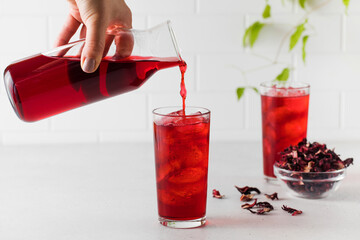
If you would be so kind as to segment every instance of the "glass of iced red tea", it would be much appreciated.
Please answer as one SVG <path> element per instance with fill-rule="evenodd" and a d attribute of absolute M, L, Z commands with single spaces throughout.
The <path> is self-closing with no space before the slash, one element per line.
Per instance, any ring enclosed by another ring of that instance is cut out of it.
<path fill-rule="evenodd" d="M 293 82 L 287 82 L 287 83 L 272 81 L 274 82 L 265 82 L 260 85 L 262 115 L 263 164 L 263 169 L 266 180 L 270 180 L 275 179 L 273 168 L 274 162 L 280 158 L 280 152 L 291 145 L 295 145 L 307 136 L 308 111 L 309 103 L 309 93 L 310 87 L 307 83 Z"/>
<path fill-rule="evenodd" d="M 209 143 L 210 117 L 210 112 L 208 109 L 196 107 L 186 107 L 185 111 L 180 107 L 164 107 L 153 110 L 154 140 L 156 172 L 157 194 L 159 220 L 162 225 L 175 228 L 191 228 L 205 225 L 206 217 L 207 183 L 208 167 Z"/>

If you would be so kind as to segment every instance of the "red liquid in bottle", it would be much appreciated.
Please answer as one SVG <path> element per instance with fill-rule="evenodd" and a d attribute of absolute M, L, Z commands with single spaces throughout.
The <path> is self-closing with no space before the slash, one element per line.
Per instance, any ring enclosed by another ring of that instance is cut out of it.
<path fill-rule="evenodd" d="M 158 208 L 159 216 L 167 219 L 180 220 L 192 220 L 204 217 L 206 213 L 207 183 L 208 156 L 209 150 L 209 134 L 210 120 L 209 115 L 192 117 L 183 116 L 182 110 L 179 110 L 177 117 L 169 117 L 165 116 L 159 121 L 154 121 L 154 135 L 155 153 Z"/>
<path fill-rule="evenodd" d="M 307 136 L 308 109 L 309 103 L 309 95 L 300 94 L 296 96 L 271 96 L 261 95 L 262 115 L 263 143 L 263 157 L 264 175 L 270 177 L 275 177 L 273 170 L 273 166 L 276 160 L 280 159 L 280 152 L 291 145 L 295 145 Z"/>
<path fill-rule="evenodd" d="M 125 59 L 115 60 L 108 58 L 103 59 L 97 71 L 93 73 L 84 73 L 81 68 L 79 58 L 50 57 L 42 55 L 37 55 L 12 64 L 7 67 L 5 71 L 5 83 L 9 97 L 15 111 L 21 120 L 30 122 L 35 121 L 101 100 L 110 97 L 137 89 L 149 78 L 157 71 L 166 68 L 183 65 L 185 63 L 175 58 L 138 57 L 134 56 Z"/>

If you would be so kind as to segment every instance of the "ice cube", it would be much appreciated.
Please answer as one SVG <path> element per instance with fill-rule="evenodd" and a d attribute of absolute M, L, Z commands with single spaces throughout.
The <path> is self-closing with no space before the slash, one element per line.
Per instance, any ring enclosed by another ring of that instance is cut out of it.
<path fill-rule="evenodd" d="M 198 181 L 199 181 L 205 177 L 207 173 L 206 169 L 202 168 L 185 168 L 174 172 L 171 176 L 168 177 L 168 181 L 171 183 L 178 184 L 194 183 Z"/>
<path fill-rule="evenodd" d="M 188 183 L 193 184 L 202 180 L 206 177 L 207 172 L 205 168 L 185 168 L 174 172 L 173 174 L 169 176 L 167 180 L 169 181 L 169 183 L 175 184 L 179 185 L 188 184 Z"/>
<path fill-rule="evenodd" d="M 197 140 L 195 144 L 189 144 L 189 145 L 186 150 L 182 153 L 182 157 L 183 161 L 182 162 L 182 166 L 187 167 L 206 167 L 208 162 L 208 143 L 204 138 L 204 141 Z"/>
<path fill-rule="evenodd" d="M 179 161 L 173 161 L 170 163 L 163 163 L 165 164 L 157 163 L 156 166 L 156 172 L 157 182 L 159 182 L 163 180 L 165 178 L 172 174 L 172 173 L 177 171 L 181 166 Z"/>
<path fill-rule="evenodd" d="M 207 168 L 184 168 L 169 174 L 168 177 L 164 178 L 162 181 L 157 183 L 158 189 L 158 193 L 159 201 L 169 205 L 175 205 L 180 206 L 189 204 L 197 194 L 204 194 L 206 198 L 207 180 Z"/>
<path fill-rule="evenodd" d="M 167 115 L 170 116 L 183 116 L 184 114 L 183 110 L 180 110 L 173 112 Z"/>
<path fill-rule="evenodd" d="M 173 196 L 182 198 L 182 201 L 190 200 L 196 195 L 202 193 L 206 193 L 207 184 L 206 183 L 206 179 L 203 180 L 205 181 L 198 181 L 198 182 L 179 185 L 174 186 L 170 188 L 170 191 Z"/>
<path fill-rule="evenodd" d="M 173 205 L 180 206 L 185 204 L 182 198 L 176 195 L 171 193 L 166 189 L 159 189 L 159 187 L 157 191 L 158 193 L 158 201 L 164 204 L 169 205 Z"/>

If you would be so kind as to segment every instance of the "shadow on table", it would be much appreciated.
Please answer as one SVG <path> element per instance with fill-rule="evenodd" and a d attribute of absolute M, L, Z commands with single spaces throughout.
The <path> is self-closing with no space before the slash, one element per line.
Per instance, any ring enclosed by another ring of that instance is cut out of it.
<path fill-rule="evenodd" d="M 252 227 L 259 226 L 260 222 L 261 224 L 261 228 L 273 228 L 273 221 L 270 219 L 274 217 L 270 215 L 261 215 L 263 216 L 255 215 L 251 215 L 247 216 L 243 216 L 242 218 L 232 218 L 220 217 L 208 218 L 206 228 L 229 228 L 233 229 L 235 227 L 240 227 L 244 228 L 249 227 L 254 228 Z"/>

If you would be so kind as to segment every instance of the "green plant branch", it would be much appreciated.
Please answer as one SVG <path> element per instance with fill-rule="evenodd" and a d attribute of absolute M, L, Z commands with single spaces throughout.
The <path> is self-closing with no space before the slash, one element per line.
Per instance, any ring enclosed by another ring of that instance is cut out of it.
<path fill-rule="evenodd" d="M 274 65 L 274 63 L 270 63 L 270 64 L 263 65 L 261 66 L 246 70 L 245 73 L 247 74 L 253 72 L 254 72 L 268 68 Z"/>
<path fill-rule="evenodd" d="M 312 13 L 322 8 L 328 4 L 332 1 L 334 0 L 327 0 L 313 7 L 308 11 L 307 12 L 303 19 L 304 20 Z"/>
<path fill-rule="evenodd" d="M 250 54 L 257 57 L 261 58 L 271 63 L 275 62 L 273 60 L 273 59 L 270 58 L 266 56 L 264 56 L 260 54 L 253 52 L 250 53 Z"/>
<path fill-rule="evenodd" d="M 293 71 L 295 67 L 290 63 L 285 63 L 279 62 L 280 56 L 287 39 L 290 39 L 290 47 L 289 45 L 290 52 L 295 47 L 302 37 L 302 58 L 305 64 L 306 54 L 306 45 L 309 35 L 305 31 L 308 27 L 316 33 L 315 27 L 308 23 L 308 19 L 310 15 L 332 2 L 334 0 L 325 0 L 311 8 L 306 8 L 306 0 L 302 1 L 299 1 L 301 8 L 305 10 L 305 14 L 299 18 L 297 25 L 290 25 L 290 29 L 284 35 L 281 39 L 274 58 L 270 58 L 266 56 L 252 52 L 249 54 L 264 59 L 269 63 L 260 66 L 245 70 L 235 67 L 235 68 L 241 72 L 245 83 L 245 86 L 237 88 L 238 100 L 242 97 L 245 90 L 250 88 L 257 92 L 258 92 L 257 88 L 248 85 L 247 74 L 268 68 L 280 64 L 288 65 L 274 80 L 285 82 L 287 81 L 290 75 L 290 71 Z M 256 21 L 246 29 L 243 39 L 243 43 L 244 47 L 248 46 L 252 48 L 262 28 L 266 25 L 275 24 L 265 21 Z M 271 17 L 271 7 L 267 0 L 265 0 L 266 5 L 262 15 L 263 20 L 267 19 Z M 350 0 L 342 0 L 347 12 Z"/>
<path fill-rule="evenodd" d="M 242 70 L 239 66 L 231 64 L 232 65 L 227 65 L 231 68 L 234 68 L 235 69 L 241 73 L 243 75 L 245 84 L 247 85 L 248 81 L 247 80 L 246 71 Z"/>
<path fill-rule="evenodd" d="M 311 14 L 320 9 L 324 7 L 332 1 L 334 0 L 327 0 L 323 2 L 310 9 L 305 15 L 301 17 L 297 24 L 292 27 L 283 37 L 278 48 L 274 61 L 275 63 L 277 62 L 279 57 L 280 57 L 281 51 L 286 41 L 289 37 L 292 32 L 296 29 L 298 25 L 305 21 Z"/>
<path fill-rule="evenodd" d="M 308 17 L 316 11 L 324 7 L 328 4 L 334 0 L 327 0 L 313 7 L 309 10 L 306 13 L 306 14 L 301 17 L 296 25 L 293 25 L 285 34 L 282 38 L 279 45 L 275 55 L 274 59 L 252 52 L 250 53 L 251 55 L 259 57 L 271 63 L 262 66 L 247 70 L 243 71 L 242 73 L 246 75 L 248 73 L 263 69 L 279 64 L 287 64 L 285 63 L 280 63 L 279 60 L 281 52 L 287 40 L 290 36 L 296 29 L 298 25 L 305 21 Z"/>

